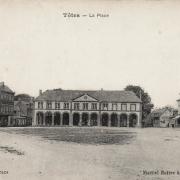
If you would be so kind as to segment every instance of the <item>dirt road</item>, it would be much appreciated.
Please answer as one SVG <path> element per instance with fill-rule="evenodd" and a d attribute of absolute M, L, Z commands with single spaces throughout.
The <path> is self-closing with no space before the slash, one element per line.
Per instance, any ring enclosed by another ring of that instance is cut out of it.
<path fill-rule="evenodd" d="M 132 129 L 128 131 L 136 132 L 136 138 L 131 143 L 110 145 L 80 144 L 72 142 L 58 141 L 45 139 L 40 136 L 35 136 L 31 135 L 10 133 L 11 129 L 5 132 L 0 130 L 0 171 L 8 172 L 8 174 L 0 174 L 0 180 L 8 179 L 13 180 L 30 180 L 34 179 L 43 180 L 90 180 L 94 179 L 101 180 L 111 179 L 116 180 L 127 179 L 131 180 L 150 179 L 180 179 L 180 175 L 176 174 L 178 170 L 180 172 L 180 129 Z M 175 174 L 166 174 L 169 172 L 175 172 Z"/>

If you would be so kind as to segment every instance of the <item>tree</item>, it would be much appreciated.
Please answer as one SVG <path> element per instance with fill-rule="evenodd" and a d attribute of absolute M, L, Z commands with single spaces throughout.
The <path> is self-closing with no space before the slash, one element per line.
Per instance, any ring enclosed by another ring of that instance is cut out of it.
<path fill-rule="evenodd" d="M 142 103 L 142 118 L 144 119 L 150 114 L 152 109 L 154 106 L 151 101 L 151 98 L 148 93 L 144 91 L 144 89 L 139 86 L 131 85 L 127 85 L 129 86 L 126 86 L 124 90 L 129 91 L 131 91 L 135 93 L 137 97 L 139 97 L 141 99 Z"/>

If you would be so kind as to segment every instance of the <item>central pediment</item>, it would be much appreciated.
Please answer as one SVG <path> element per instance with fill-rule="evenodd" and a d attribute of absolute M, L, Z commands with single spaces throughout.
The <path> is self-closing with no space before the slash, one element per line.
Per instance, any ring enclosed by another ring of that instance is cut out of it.
<path fill-rule="evenodd" d="M 73 101 L 92 101 L 97 102 L 98 100 L 91 96 L 87 94 L 85 94 L 81 96 L 74 99 Z"/>

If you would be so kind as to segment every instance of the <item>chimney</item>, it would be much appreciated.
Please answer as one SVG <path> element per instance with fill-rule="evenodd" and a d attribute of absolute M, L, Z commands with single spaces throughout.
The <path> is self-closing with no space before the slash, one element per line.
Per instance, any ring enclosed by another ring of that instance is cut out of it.
<path fill-rule="evenodd" d="M 39 93 L 39 95 L 42 95 L 42 90 L 40 88 Z"/>
<path fill-rule="evenodd" d="M 103 91 L 103 88 L 101 88 L 101 91 Z"/>

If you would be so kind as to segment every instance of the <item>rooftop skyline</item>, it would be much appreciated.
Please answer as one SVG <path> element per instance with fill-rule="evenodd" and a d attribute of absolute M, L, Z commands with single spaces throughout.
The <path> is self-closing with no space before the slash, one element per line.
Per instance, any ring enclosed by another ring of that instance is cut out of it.
<path fill-rule="evenodd" d="M 25 93 L 37 97 L 39 93 L 39 88 L 43 90 L 60 88 L 65 89 L 99 90 L 102 88 L 105 90 L 122 90 L 129 84 L 141 86 L 151 97 L 155 107 L 159 107 L 167 105 L 177 106 L 176 100 L 180 98 L 180 59 L 180 20 L 176 17 L 180 17 L 180 2 L 176 1 L 124 1 L 103 1 L 103 3 L 97 1 L 87 2 L 77 1 L 77 3 L 61 1 L 38 1 L 32 0 L 28 2 L 19 0 L 15 0 L 11 2 L 0 1 L 0 81 L 4 81 L 16 94 Z M 83 14 L 102 13 L 109 14 L 109 18 L 64 18 L 62 13 L 69 12 Z"/>

